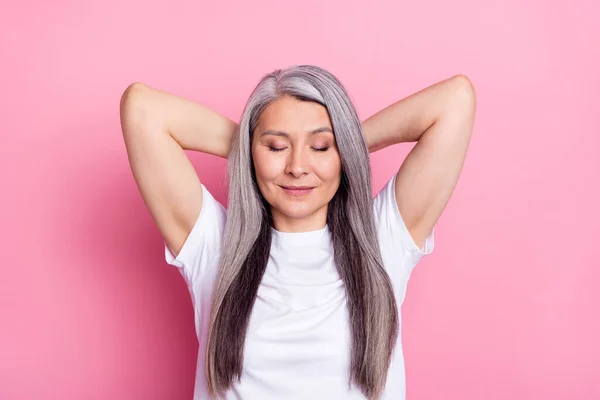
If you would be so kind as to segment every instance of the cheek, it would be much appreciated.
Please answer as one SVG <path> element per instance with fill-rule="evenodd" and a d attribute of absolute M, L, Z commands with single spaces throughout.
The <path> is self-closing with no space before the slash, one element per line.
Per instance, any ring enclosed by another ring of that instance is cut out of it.
<path fill-rule="evenodd" d="M 318 174 L 323 181 L 329 181 L 333 182 L 340 179 L 341 173 L 341 162 L 339 156 L 335 155 L 330 157 L 326 159 L 321 160 L 318 165 Z"/>
<path fill-rule="evenodd" d="M 270 157 L 266 154 L 259 153 L 254 155 L 254 166 L 256 174 L 257 180 L 261 182 L 267 182 L 273 180 L 279 173 L 280 166 L 278 161 L 274 157 Z"/>

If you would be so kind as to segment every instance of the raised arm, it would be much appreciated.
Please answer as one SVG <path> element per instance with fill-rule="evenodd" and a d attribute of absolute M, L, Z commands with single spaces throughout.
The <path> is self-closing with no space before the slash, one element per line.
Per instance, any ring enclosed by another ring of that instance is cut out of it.
<path fill-rule="evenodd" d="M 228 154 L 232 136 L 237 128 L 237 124 L 202 105 L 172 94 L 153 88 L 141 83 L 133 83 L 123 93 L 120 104 L 121 125 L 129 161 L 136 183 L 146 205 L 162 236 L 174 255 L 178 254 L 198 217 L 202 206 L 202 189 L 200 181 L 184 150 L 195 150 L 226 158 Z"/>
<path fill-rule="evenodd" d="M 422 247 L 445 208 L 454 190 L 464 163 L 474 123 L 476 108 L 476 96 L 474 88 L 469 79 L 463 75 L 458 75 L 426 88 L 387 107 L 363 122 L 363 129 L 370 151 L 375 151 L 395 143 L 418 141 L 401 165 L 397 174 L 395 189 L 398 209 L 413 239 L 418 246 Z"/>

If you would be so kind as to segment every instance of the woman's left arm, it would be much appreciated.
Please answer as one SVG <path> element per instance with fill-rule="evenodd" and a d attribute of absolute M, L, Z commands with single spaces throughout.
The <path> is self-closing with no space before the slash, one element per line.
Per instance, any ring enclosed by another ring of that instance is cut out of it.
<path fill-rule="evenodd" d="M 418 141 L 400 167 L 396 177 L 395 192 L 398 209 L 415 243 L 421 247 L 437 222 L 452 195 L 464 163 L 474 123 L 476 108 L 476 96 L 474 87 L 465 75 L 458 75 L 428 87 L 387 107 L 370 117 L 362 123 L 364 135 L 371 153 L 396 143 Z"/>

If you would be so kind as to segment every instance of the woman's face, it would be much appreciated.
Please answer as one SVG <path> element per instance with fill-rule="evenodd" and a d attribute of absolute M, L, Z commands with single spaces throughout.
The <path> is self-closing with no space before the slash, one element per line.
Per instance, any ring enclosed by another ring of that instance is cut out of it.
<path fill-rule="evenodd" d="M 270 104 L 262 113 L 253 134 L 252 145 L 252 153 L 258 187 L 271 207 L 275 229 L 286 232 L 299 232 L 319 229 L 325 226 L 328 204 L 335 194 L 340 184 L 341 172 L 341 162 L 327 109 L 318 103 L 301 101 L 289 96 L 285 96 Z"/>

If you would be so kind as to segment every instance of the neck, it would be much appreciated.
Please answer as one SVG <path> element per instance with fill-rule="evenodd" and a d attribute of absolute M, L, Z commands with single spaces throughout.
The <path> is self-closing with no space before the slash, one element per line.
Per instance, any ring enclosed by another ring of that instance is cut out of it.
<path fill-rule="evenodd" d="M 271 208 L 271 213 L 273 220 L 273 228 L 278 231 L 294 233 L 314 231 L 322 229 L 326 226 L 327 220 L 327 212 L 328 206 L 327 204 L 312 214 L 301 218 L 295 218 L 281 213 L 273 208 Z"/>

